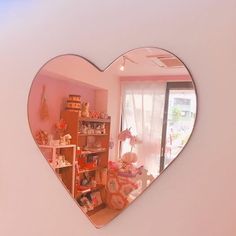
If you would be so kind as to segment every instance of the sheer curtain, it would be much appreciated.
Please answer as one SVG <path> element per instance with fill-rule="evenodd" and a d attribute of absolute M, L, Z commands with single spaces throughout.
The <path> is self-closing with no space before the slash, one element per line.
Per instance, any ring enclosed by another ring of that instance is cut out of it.
<path fill-rule="evenodd" d="M 162 130 L 166 84 L 165 82 L 153 81 L 134 81 L 130 82 L 121 82 L 122 104 L 122 131 L 129 127 L 133 135 L 137 135 L 141 142 L 140 144 L 136 144 L 132 151 L 138 154 L 138 165 L 143 165 L 146 170 L 155 177 L 159 174 L 160 153 L 161 145 Z M 126 141 L 121 143 L 121 155 L 131 150 L 130 144 Z"/>

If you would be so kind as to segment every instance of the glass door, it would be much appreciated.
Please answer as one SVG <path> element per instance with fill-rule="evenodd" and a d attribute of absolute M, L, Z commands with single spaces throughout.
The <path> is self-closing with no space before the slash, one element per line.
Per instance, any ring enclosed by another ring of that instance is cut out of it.
<path fill-rule="evenodd" d="M 165 103 L 163 128 L 162 137 L 160 167 L 160 172 L 166 168 L 177 156 L 183 148 L 187 142 L 191 134 L 194 124 L 196 113 L 196 96 L 194 88 L 192 82 L 171 82 L 167 83 Z"/>

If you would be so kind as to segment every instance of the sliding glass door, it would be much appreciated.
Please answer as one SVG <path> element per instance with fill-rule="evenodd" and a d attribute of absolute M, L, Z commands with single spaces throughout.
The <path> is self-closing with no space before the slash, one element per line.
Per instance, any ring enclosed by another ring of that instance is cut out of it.
<path fill-rule="evenodd" d="M 192 82 L 163 82 L 151 81 L 145 82 L 136 81 L 134 82 L 127 82 L 122 84 L 122 115 L 121 124 L 122 130 L 128 129 L 142 141 L 131 150 L 129 140 L 121 143 L 120 150 L 120 155 L 131 151 L 136 153 L 138 157 L 137 164 L 139 166 L 144 166 L 148 173 L 155 177 L 159 175 L 177 156 L 186 144 L 192 131 L 195 119 L 196 111 L 196 95 Z"/>
<path fill-rule="evenodd" d="M 193 86 L 192 82 L 168 82 L 166 89 L 165 104 L 163 121 L 162 138 L 161 148 L 160 167 L 160 172 L 162 171 L 173 161 L 183 148 L 187 142 L 191 134 L 193 127 L 195 119 L 196 113 L 196 95 Z"/>

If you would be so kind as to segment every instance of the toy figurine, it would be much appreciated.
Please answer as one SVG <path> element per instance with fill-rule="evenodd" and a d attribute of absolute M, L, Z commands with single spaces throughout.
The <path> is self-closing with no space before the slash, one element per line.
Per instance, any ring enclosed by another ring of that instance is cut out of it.
<path fill-rule="evenodd" d="M 63 145 L 69 145 L 70 143 L 70 141 L 72 138 L 70 134 L 67 134 L 61 137 L 60 138 L 60 144 Z"/>
<path fill-rule="evenodd" d="M 105 123 L 102 123 L 101 126 L 101 134 L 106 134 L 106 132 Z"/>
<path fill-rule="evenodd" d="M 95 130 L 95 134 L 101 134 L 101 126 L 99 125 L 98 124 Z"/>
<path fill-rule="evenodd" d="M 88 102 L 84 102 L 82 103 L 81 116 L 87 118 L 89 117 L 89 103 Z"/>
<path fill-rule="evenodd" d="M 81 130 L 82 135 L 83 134 L 87 134 L 88 128 L 86 125 L 82 125 Z"/>

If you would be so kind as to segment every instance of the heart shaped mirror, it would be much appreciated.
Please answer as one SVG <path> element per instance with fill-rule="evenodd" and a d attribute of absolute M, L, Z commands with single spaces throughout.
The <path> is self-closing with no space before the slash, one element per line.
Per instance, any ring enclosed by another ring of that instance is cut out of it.
<path fill-rule="evenodd" d="M 167 51 L 157 48 L 139 48 L 126 53 L 114 61 L 106 70 L 102 71 L 85 59 L 76 55 L 64 55 L 56 57 L 47 62 L 39 71 L 34 79 L 30 90 L 28 102 L 28 115 L 31 132 L 37 144 L 43 155 L 76 203 L 96 227 L 101 227 L 111 220 L 126 208 L 168 167 L 184 148 L 192 133 L 196 116 L 197 104 L 195 86 L 187 68 L 176 56 Z"/>

